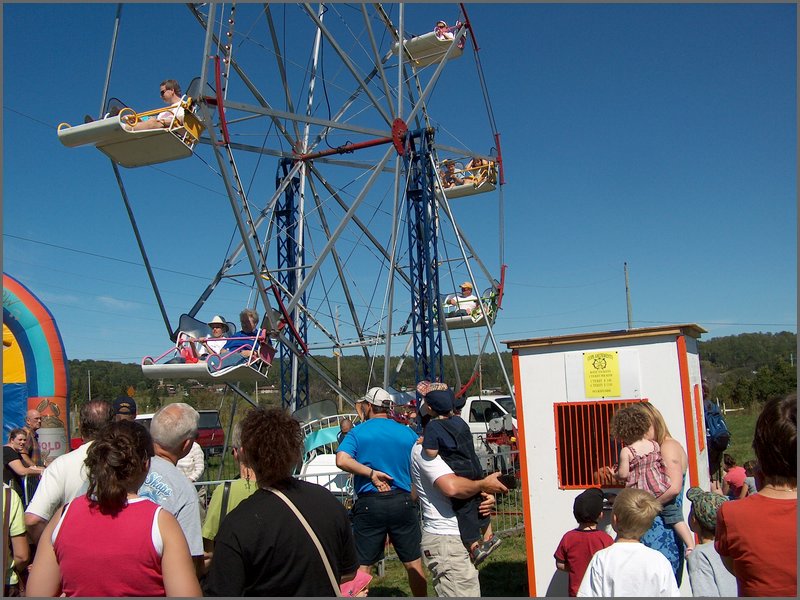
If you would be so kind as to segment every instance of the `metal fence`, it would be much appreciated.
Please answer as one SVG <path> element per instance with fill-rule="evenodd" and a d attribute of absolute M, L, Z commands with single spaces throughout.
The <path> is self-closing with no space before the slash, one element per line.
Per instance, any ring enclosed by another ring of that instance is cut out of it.
<path fill-rule="evenodd" d="M 497 503 L 495 513 L 492 518 L 492 528 L 495 533 L 502 534 L 520 531 L 524 528 L 522 491 L 518 480 L 516 489 L 512 489 L 508 493 L 497 497 Z M 341 471 L 326 473 L 317 473 L 301 476 L 297 478 L 324 486 L 335 479 L 341 484 L 341 480 L 344 476 L 350 485 L 345 487 L 352 490 L 352 475 L 348 474 L 343 476 Z M 495 454 L 497 458 L 496 464 L 511 465 L 518 465 L 518 451 Z M 214 487 L 231 479 L 196 482 L 195 487 L 200 488 L 205 488 L 207 501 L 210 501 Z M 338 492 L 333 494 L 349 509 L 352 505 L 352 495 Z"/>

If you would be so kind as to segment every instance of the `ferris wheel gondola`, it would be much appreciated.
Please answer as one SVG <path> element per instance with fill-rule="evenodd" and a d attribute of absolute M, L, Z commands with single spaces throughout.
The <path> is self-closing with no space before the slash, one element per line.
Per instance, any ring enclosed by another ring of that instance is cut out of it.
<path fill-rule="evenodd" d="M 195 104 L 191 97 L 185 97 L 181 100 L 182 116 L 180 120 L 173 118 L 165 127 L 157 129 L 139 130 L 134 129 L 135 124 L 147 119 L 155 119 L 163 109 L 155 109 L 138 113 L 129 108 L 124 108 L 116 115 L 74 126 L 62 122 L 57 129 L 58 138 L 64 146 L 72 148 L 92 144 L 117 164 L 127 168 L 147 166 L 190 157 L 205 127 L 193 112 Z"/>
<path fill-rule="evenodd" d="M 261 325 L 278 354 L 264 372 L 238 371 L 259 380 L 274 372 L 280 377 L 283 403 L 294 409 L 309 403 L 308 374 L 310 369 L 339 395 L 350 401 L 364 391 L 344 389 L 315 359 L 317 354 L 358 347 L 371 366 L 380 353 L 384 354 L 383 386 L 394 384 L 390 363 L 400 335 L 412 336 L 415 361 L 434 370 L 425 377 L 443 377 L 443 354 L 456 355 L 450 330 L 481 326 L 487 331 L 481 352 L 490 341 L 500 357 L 491 329 L 499 310 L 497 282 L 472 245 L 449 200 L 469 192 L 443 191 L 437 172 L 437 155 L 476 156 L 468 147 L 445 144 L 429 107 L 433 91 L 451 59 L 461 56 L 470 27 L 466 14 L 439 49 L 437 59 L 421 64 L 419 36 L 406 37 L 382 5 L 358 5 L 354 18 L 339 13 L 337 5 L 229 5 L 208 4 L 188 6 L 205 35 L 204 64 L 196 89 L 192 113 L 203 129 L 189 151 L 197 155 L 210 148 L 218 177 L 228 198 L 241 243 L 227 251 L 223 265 L 186 315 L 195 319 L 217 286 L 224 281 L 248 282 L 254 289 L 265 316 Z M 448 279 L 465 277 L 488 290 L 478 319 L 449 318 L 440 326 L 444 310 L 438 293 Z M 183 376 L 206 369 L 203 378 L 221 380 L 213 359 L 207 365 L 166 363 L 186 342 L 181 326 L 173 330 L 158 298 L 172 344 L 165 355 L 142 362 L 143 373 L 157 377 Z M 277 160 L 274 191 L 256 203 L 243 182 L 254 179 L 265 155 Z M 498 136 L 492 122 L 486 130 L 495 146 L 478 193 L 496 191 L 503 182 Z M 246 45 L 232 44 L 232 37 L 258 35 L 260 29 L 236 24 L 249 18 L 265 20 L 264 36 Z M 291 36 L 281 43 L 282 29 L 274 24 L 273 11 L 293 13 Z M 301 39 L 313 40 L 309 60 L 296 59 Z M 271 71 L 256 54 L 266 47 L 275 58 Z M 262 93 L 247 64 L 269 83 L 269 93 Z M 502 266 L 502 221 L 499 217 L 500 261 Z M 405 6 L 399 5 L 399 22 L 404 23 Z M 458 260 L 439 261 L 438 256 L 458 256 Z"/>

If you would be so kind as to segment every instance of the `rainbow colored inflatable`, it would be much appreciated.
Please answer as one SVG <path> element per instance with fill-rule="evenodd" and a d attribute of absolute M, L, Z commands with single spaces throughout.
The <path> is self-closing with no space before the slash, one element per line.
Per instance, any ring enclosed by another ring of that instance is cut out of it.
<path fill-rule="evenodd" d="M 38 433 L 43 456 L 53 458 L 67 451 L 69 415 L 68 411 L 69 379 L 66 355 L 61 337 L 52 314 L 31 291 L 14 278 L 3 273 L 3 442 L 7 441 L 7 435 L 10 430 L 24 425 L 26 412 L 31 409 L 37 409 L 43 416 L 42 426 Z"/>

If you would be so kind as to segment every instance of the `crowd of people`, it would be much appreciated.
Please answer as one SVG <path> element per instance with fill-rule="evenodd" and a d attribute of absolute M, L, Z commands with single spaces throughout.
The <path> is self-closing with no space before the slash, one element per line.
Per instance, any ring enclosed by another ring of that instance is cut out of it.
<path fill-rule="evenodd" d="M 797 399 L 796 394 L 766 402 L 757 420 L 752 446 L 757 459 L 749 466 L 754 478 L 752 494 L 745 480 L 748 475 L 729 453 L 723 456 L 723 486 L 711 481 L 709 491 L 693 486 L 684 495 L 691 503 L 687 525 L 698 541 L 682 534 L 682 507 L 672 516 L 670 505 L 681 506 L 688 458 L 680 443 L 671 436 L 658 409 L 646 402 L 619 409 L 612 418 L 611 432 L 623 444 L 618 465 L 607 469 L 627 485 L 618 495 L 606 494 L 598 487 L 586 490 L 575 499 L 573 513 L 579 526 L 564 535 L 555 552 L 556 568 L 567 572 L 569 596 L 680 596 L 684 558 L 693 596 L 797 596 L 797 474 L 796 421 Z M 611 505 L 611 524 L 616 534 L 615 541 L 597 529 L 606 505 Z"/>
<path fill-rule="evenodd" d="M 215 488 L 204 518 L 194 484 L 204 469 L 196 442 L 199 413 L 186 403 L 168 404 L 155 413 L 148 429 L 135 420 L 136 406 L 132 398 L 87 401 L 80 408 L 79 428 L 84 444 L 45 467 L 32 501 L 25 507 L 13 487 L 4 484 L 3 506 L 8 540 L 5 595 L 66 596 L 292 596 L 367 595 L 373 567 L 383 558 L 388 538 L 406 570 L 412 596 L 427 596 L 429 580 L 437 596 L 481 596 L 477 566 L 500 544 L 487 525 L 498 495 L 509 491 L 498 472 L 483 477 L 470 436 L 456 415 L 460 404 L 447 384 L 424 381 L 418 385 L 420 423 L 405 424 L 392 419 L 393 399 L 385 389 L 373 388 L 355 404 L 360 418 L 340 439 L 335 464 L 353 475 L 356 500 L 350 513 L 327 489 L 294 477 L 304 451 L 300 424 L 282 409 L 251 408 L 234 427 L 230 445 L 240 476 Z M 613 475 L 627 486 L 617 496 L 592 487 L 577 495 L 572 510 L 578 527 L 566 533 L 554 553 L 557 569 L 567 573 L 569 596 L 679 596 L 684 560 L 694 596 L 796 596 L 796 395 L 767 402 L 757 421 L 754 439 L 753 494 L 731 455 L 724 456 L 726 480 L 707 491 L 693 486 L 684 493 L 687 455 L 670 433 L 659 410 L 647 402 L 622 408 L 612 417 L 611 430 L 624 444 Z M 13 431 L 9 443 L 17 463 L 28 432 Z M 608 509 L 615 540 L 598 526 Z M 684 496 L 692 504 L 685 524 L 681 507 Z M 687 542 L 678 530 L 683 524 L 695 535 Z M 28 423 L 35 434 L 36 415 L 29 415 Z M 668 516 L 676 504 L 680 518 Z"/>

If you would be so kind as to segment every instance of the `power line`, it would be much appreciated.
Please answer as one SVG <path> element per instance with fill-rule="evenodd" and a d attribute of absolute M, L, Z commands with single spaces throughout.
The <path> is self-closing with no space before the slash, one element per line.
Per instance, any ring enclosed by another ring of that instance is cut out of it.
<path fill-rule="evenodd" d="M 735 326 L 758 326 L 781 327 L 796 327 L 796 323 L 750 323 L 728 322 L 715 322 L 700 320 L 695 321 L 702 324 L 726 326 L 726 325 Z M 678 321 L 651 321 L 637 320 L 638 323 L 659 324 L 672 324 Z"/>
<path fill-rule="evenodd" d="M 40 120 L 35 118 L 30 115 L 23 113 L 8 106 L 4 106 L 4 110 L 8 110 L 28 119 L 44 126 L 49 129 L 57 129 L 53 125 Z"/>
<path fill-rule="evenodd" d="M 65 250 L 80 254 L 113 261 L 135 266 L 144 267 L 143 263 L 104 255 L 50 243 L 5 233 L 3 237 L 8 238 L 16 239 L 27 242 L 54 248 L 61 250 Z M 209 277 L 158 267 L 153 267 L 155 269 L 164 272 L 205 280 Z"/>

